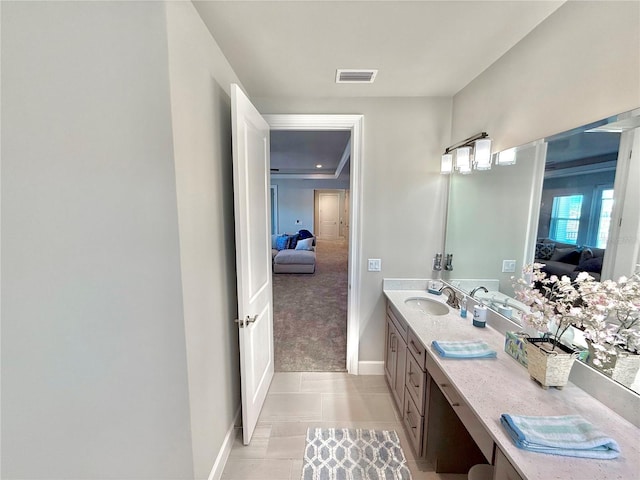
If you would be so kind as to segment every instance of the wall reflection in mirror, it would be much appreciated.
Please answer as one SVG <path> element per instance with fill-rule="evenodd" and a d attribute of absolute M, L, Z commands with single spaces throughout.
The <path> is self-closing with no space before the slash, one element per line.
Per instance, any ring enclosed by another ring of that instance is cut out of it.
<path fill-rule="evenodd" d="M 498 312 L 520 324 L 520 314 L 528 308 L 514 299 L 512 277 L 519 276 L 524 266 L 533 262 L 545 264 L 544 270 L 550 275 L 566 275 L 573 279 L 583 270 L 599 281 L 633 275 L 640 261 L 640 110 L 614 116 L 514 148 L 516 163 L 506 166 L 493 166 L 491 170 L 475 172 L 471 175 L 451 174 L 450 182 L 445 251 L 455 256 L 454 270 L 442 274 L 443 278 L 469 293 L 480 285 L 486 287 L 475 292 L 476 297 Z M 585 349 L 586 344 L 578 329 L 572 329 L 564 340 Z M 640 373 L 631 378 L 617 380 L 640 393 Z"/>

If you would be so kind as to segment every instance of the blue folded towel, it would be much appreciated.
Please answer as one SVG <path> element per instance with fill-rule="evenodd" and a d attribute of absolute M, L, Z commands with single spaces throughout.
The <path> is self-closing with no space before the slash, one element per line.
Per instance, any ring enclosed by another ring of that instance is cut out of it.
<path fill-rule="evenodd" d="M 564 456 L 603 459 L 612 459 L 618 457 L 621 450 L 615 441 L 601 432 L 579 415 L 557 416 L 522 416 L 502 414 L 501 419 L 502 424 L 516 445 L 520 448 L 531 451 Z"/>
<path fill-rule="evenodd" d="M 443 357 L 448 358 L 458 358 L 462 359 L 471 358 L 495 358 L 497 354 L 496 351 L 490 349 L 490 348 L 485 342 L 477 340 L 475 341 L 434 341 L 432 343 L 433 348 Z"/>

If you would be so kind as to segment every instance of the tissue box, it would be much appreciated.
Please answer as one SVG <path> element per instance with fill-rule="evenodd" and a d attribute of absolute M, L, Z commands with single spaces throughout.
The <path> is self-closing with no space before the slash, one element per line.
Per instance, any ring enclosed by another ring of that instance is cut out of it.
<path fill-rule="evenodd" d="M 527 335 L 521 332 L 508 332 L 507 330 L 505 341 L 505 352 L 511 356 L 524 366 L 527 367 L 527 357 L 526 353 L 525 346 Z"/>

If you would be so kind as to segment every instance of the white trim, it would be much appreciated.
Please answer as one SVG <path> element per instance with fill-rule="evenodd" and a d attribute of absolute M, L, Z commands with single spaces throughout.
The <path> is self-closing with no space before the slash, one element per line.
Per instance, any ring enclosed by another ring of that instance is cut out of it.
<path fill-rule="evenodd" d="M 338 177 L 334 174 L 327 174 L 329 173 L 321 174 L 304 174 L 302 173 L 298 174 L 276 173 L 271 173 L 270 176 L 274 179 L 298 179 L 321 180 L 334 180 Z"/>
<path fill-rule="evenodd" d="M 539 225 L 540 207 L 541 209 L 540 201 L 542 194 L 545 172 L 546 158 L 548 143 L 543 140 L 539 140 L 529 144 L 535 147 L 534 167 L 531 182 L 529 202 L 529 215 L 525 240 L 523 260 L 525 264 L 532 263 L 535 256 L 535 246 L 537 242 L 537 234 Z"/>
<path fill-rule="evenodd" d="M 349 159 L 351 155 L 351 139 L 349 139 L 343 153 L 340 161 L 336 169 L 334 174 L 336 179 L 339 177 L 346 163 Z"/>
<path fill-rule="evenodd" d="M 313 115 L 291 114 L 262 115 L 273 130 L 351 130 L 350 216 L 349 241 L 349 277 L 347 333 L 347 353 L 346 364 L 348 373 L 357 375 L 359 370 L 358 362 L 360 329 L 359 318 L 360 292 L 362 265 L 362 254 L 361 250 L 362 234 L 362 194 L 363 164 L 362 158 L 363 152 L 363 115 Z"/>
<path fill-rule="evenodd" d="M 241 408 L 239 407 L 236 412 L 234 419 L 229 428 L 226 434 L 211 471 L 208 477 L 208 480 L 220 480 L 235 440 L 236 434 L 236 426 L 239 422 Z"/>
<path fill-rule="evenodd" d="M 270 183 L 270 188 L 273 192 L 273 197 L 274 201 L 271 206 L 271 209 L 273 213 L 273 217 L 274 217 L 270 223 L 275 224 L 275 231 L 270 232 L 273 234 L 279 234 L 279 226 L 278 203 L 278 185 L 271 185 Z"/>
<path fill-rule="evenodd" d="M 359 361 L 359 375 L 384 375 L 384 361 Z"/>
<path fill-rule="evenodd" d="M 625 269 L 625 273 L 615 272 L 618 248 L 621 240 L 620 235 L 621 224 L 623 217 L 625 199 L 627 196 L 627 191 L 629 179 L 630 163 L 634 153 L 633 150 L 635 131 L 631 130 L 621 134 L 617 165 L 614 183 L 614 203 L 611 215 L 609 234 L 601 272 L 601 279 L 611 279 L 615 280 L 622 275 L 628 275 L 634 271 L 633 261 L 629 262 L 630 271 Z"/>

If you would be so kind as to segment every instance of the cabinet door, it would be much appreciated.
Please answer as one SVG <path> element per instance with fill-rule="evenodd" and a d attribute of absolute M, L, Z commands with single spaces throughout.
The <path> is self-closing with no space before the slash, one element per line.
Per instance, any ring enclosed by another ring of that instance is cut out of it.
<path fill-rule="evenodd" d="M 421 416 L 424 415 L 424 396 L 426 380 L 426 374 L 419 365 L 417 361 L 410 352 L 410 346 L 407 346 L 406 360 L 406 369 L 405 384 L 407 394 L 411 396 Z"/>
<path fill-rule="evenodd" d="M 385 359 L 385 375 L 395 401 L 399 411 L 402 411 L 404 404 L 404 400 L 406 352 L 406 343 L 399 333 L 391 319 L 387 315 L 386 322 Z"/>
<path fill-rule="evenodd" d="M 402 412 L 406 432 L 413 447 L 416 457 L 421 456 L 422 452 L 423 433 L 424 423 L 424 418 L 415 404 L 412 398 L 409 394 L 405 394 L 404 405 Z"/>
<path fill-rule="evenodd" d="M 385 356 L 384 363 L 385 375 L 389 385 L 392 390 L 395 383 L 395 373 L 397 365 L 397 351 L 395 345 L 397 341 L 397 334 L 394 326 L 387 315 L 385 326 Z"/>

